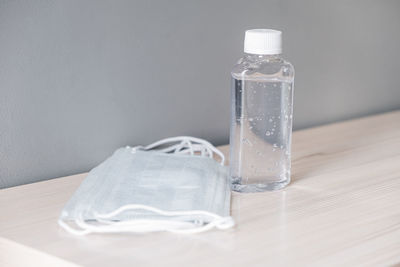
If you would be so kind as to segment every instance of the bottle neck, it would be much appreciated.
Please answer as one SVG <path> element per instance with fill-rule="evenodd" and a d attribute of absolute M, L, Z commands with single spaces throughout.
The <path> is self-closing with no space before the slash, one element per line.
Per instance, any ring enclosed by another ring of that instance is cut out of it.
<path fill-rule="evenodd" d="M 282 54 L 267 55 L 257 54 L 253 54 L 245 53 L 244 56 L 245 59 L 251 61 L 255 62 L 258 61 L 276 62 L 279 62 L 283 60 L 282 58 Z"/>

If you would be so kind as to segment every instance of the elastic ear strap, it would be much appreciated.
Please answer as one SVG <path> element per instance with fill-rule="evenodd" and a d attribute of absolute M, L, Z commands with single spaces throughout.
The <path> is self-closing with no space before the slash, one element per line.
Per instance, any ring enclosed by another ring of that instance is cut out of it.
<path fill-rule="evenodd" d="M 74 220 L 75 224 L 83 230 L 78 230 L 71 227 L 63 221 L 59 219 L 59 223 L 68 233 L 81 236 L 91 233 L 116 233 L 120 232 L 143 233 L 163 230 L 169 232 L 183 234 L 193 234 L 207 231 L 215 227 L 216 228 L 223 230 L 233 227 L 234 223 L 232 217 L 225 217 L 220 219 L 216 219 L 200 227 L 193 227 L 193 223 L 164 220 L 142 220 L 132 221 L 116 222 L 103 225 L 93 225 L 81 220 Z"/>
<path fill-rule="evenodd" d="M 166 230 L 171 229 L 177 228 L 188 227 L 191 225 L 188 223 L 176 221 L 160 220 L 137 220 L 118 222 L 114 222 L 104 225 L 96 224 L 98 225 L 88 223 L 82 220 L 75 220 L 75 223 L 80 227 L 89 231 L 89 232 L 108 233 L 129 232 L 136 233 L 140 233 L 158 231 L 166 229 Z"/>
<path fill-rule="evenodd" d="M 164 230 L 170 232 L 187 234 L 203 232 L 211 229 L 215 227 L 219 229 L 227 229 L 234 226 L 234 220 L 230 217 L 223 217 L 213 213 L 199 210 L 187 211 L 164 211 L 150 206 L 135 204 L 123 206 L 107 214 L 94 214 L 97 218 L 95 223 L 101 223 L 97 225 L 87 223 L 83 218 L 79 218 L 73 221 L 81 229 L 76 229 L 67 224 L 61 219 L 57 222 L 68 232 L 75 235 L 85 235 L 94 232 L 112 233 L 121 232 L 132 232 L 137 233 Z M 119 214 L 129 210 L 145 210 L 153 212 L 159 215 L 166 216 L 204 215 L 213 218 L 209 223 L 201 226 L 193 227 L 194 223 L 165 220 L 148 220 L 144 219 L 127 221 L 113 221 L 112 218 Z"/>
<path fill-rule="evenodd" d="M 130 205 L 125 205 L 119 208 L 114 211 L 107 214 L 96 214 L 96 217 L 103 219 L 109 219 L 117 215 L 129 210 L 146 210 L 162 216 L 174 216 L 197 215 L 202 215 L 211 217 L 213 220 L 203 226 L 199 227 L 193 227 L 186 229 L 166 229 L 167 231 L 179 233 L 192 233 L 203 232 L 215 227 L 219 229 L 226 229 L 230 228 L 234 226 L 234 220 L 230 217 L 223 217 L 213 213 L 206 211 L 199 210 L 187 211 L 166 211 L 155 208 L 150 206 L 138 204 L 128 204 Z M 127 225 L 133 225 L 129 222 L 126 222 Z M 157 221 L 154 221 L 159 225 Z"/>
<path fill-rule="evenodd" d="M 202 215 L 217 219 L 223 218 L 223 217 L 213 213 L 206 211 L 201 210 L 181 211 L 167 211 L 163 210 L 153 207 L 145 205 L 139 204 L 130 204 L 119 207 L 118 209 L 106 214 L 101 214 L 97 213 L 93 215 L 99 218 L 106 219 L 112 218 L 126 211 L 137 210 L 143 210 L 152 212 L 158 215 L 167 216 L 171 217 L 172 216 L 198 215 Z"/>
<path fill-rule="evenodd" d="M 72 227 L 66 223 L 61 219 L 59 219 L 58 222 L 59 225 L 65 230 L 69 233 L 75 235 L 81 236 L 86 235 L 93 232 L 87 229 L 76 229 Z"/>
<path fill-rule="evenodd" d="M 196 152 L 201 152 L 202 155 L 204 155 L 204 149 L 206 150 L 210 158 L 213 158 L 213 153 L 217 154 L 221 159 L 221 165 L 224 165 L 225 161 L 225 157 L 223 153 L 210 143 L 203 139 L 187 136 L 179 136 L 177 137 L 166 138 L 153 143 L 143 147 L 141 146 L 139 147 L 145 150 L 151 150 L 157 147 L 171 143 L 181 142 L 178 144 L 172 145 L 168 147 L 158 150 L 161 152 L 168 153 L 173 151 L 175 153 L 190 153 L 192 156 Z M 192 144 L 197 143 L 199 144 Z"/>
<path fill-rule="evenodd" d="M 209 230 L 215 227 L 219 229 L 224 230 L 228 229 L 234 226 L 234 220 L 230 217 L 222 217 L 219 219 L 217 219 L 203 226 L 187 229 L 174 229 L 168 230 L 169 232 L 186 234 L 190 234 L 204 232 Z"/>

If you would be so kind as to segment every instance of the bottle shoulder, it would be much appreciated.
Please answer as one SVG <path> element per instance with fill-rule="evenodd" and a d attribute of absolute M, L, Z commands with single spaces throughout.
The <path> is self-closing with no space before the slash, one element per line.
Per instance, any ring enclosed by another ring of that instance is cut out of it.
<path fill-rule="evenodd" d="M 284 80 L 289 82 L 293 81 L 294 77 L 294 69 L 293 65 L 289 62 L 280 57 L 269 58 L 259 57 L 250 57 L 246 56 L 239 59 L 237 63 L 233 68 L 231 73 L 232 77 L 236 79 L 240 79 L 273 80 Z"/>

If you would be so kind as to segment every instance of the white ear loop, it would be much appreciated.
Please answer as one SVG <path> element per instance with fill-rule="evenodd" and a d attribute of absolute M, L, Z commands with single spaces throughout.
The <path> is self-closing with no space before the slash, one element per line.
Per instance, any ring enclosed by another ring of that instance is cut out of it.
<path fill-rule="evenodd" d="M 72 234 L 79 235 L 85 235 L 90 233 L 99 232 L 105 233 L 126 232 L 139 233 L 157 231 L 161 230 L 176 233 L 188 234 L 204 232 L 215 227 L 219 229 L 228 229 L 235 225 L 232 217 L 223 217 L 210 212 L 200 210 L 188 211 L 165 211 L 145 205 L 135 204 L 128 205 L 125 205 L 112 212 L 105 214 L 95 214 L 96 219 L 95 224 L 88 223 L 80 217 L 73 222 L 81 229 L 76 229 L 67 224 L 63 221 L 59 219 L 59 224 L 67 231 Z M 195 223 L 187 222 L 180 222 L 165 220 L 157 220 L 147 219 L 124 221 L 112 221 L 112 218 L 119 214 L 130 210 L 144 210 L 152 212 L 156 214 L 168 217 L 169 216 L 201 215 L 210 217 L 212 220 L 206 224 L 200 226 L 196 226 Z"/>
<path fill-rule="evenodd" d="M 176 137 L 166 138 L 146 146 L 138 146 L 133 148 L 133 150 L 141 149 L 144 150 L 150 150 L 154 149 L 156 150 L 160 152 L 169 153 L 186 154 L 195 155 L 196 152 L 200 153 L 200 155 L 205 156 L 212 158 L 214 157 L 214 153 L 220 157 L 221 161 L 221 165 L 224 165 L 225 161 L 225 157 L 223 153 L 210 143 L 203 139 L 187 136 L 180 136 Z M 160 146 L 165 145 L 169 143 L 175 143 L 180 142 L 179 144 L 172 145 L 165 148 L 159 149 L 155 149 L 156 148 Z"/>

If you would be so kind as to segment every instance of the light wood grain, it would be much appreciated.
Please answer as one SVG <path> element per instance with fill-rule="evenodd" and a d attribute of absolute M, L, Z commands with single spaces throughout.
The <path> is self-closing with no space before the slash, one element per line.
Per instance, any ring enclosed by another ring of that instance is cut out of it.
<path fill-rule="evenodd" d="M 344 266 L 369 266 L 394 265 L 400 262 L 400 111 L 295 132 L 293 139 L 293 171 L 292 182 L 285 190 L 253 194 L 233 194 L 232 213 L 238 226 L 227 231 L 215 231 L 194 235 L 184 235 L 164 233 L 155 233 L 143 235 L 128 235 L 124 234 L 106 235 L 95 234 L 83 237 L 72 236 L 60 229 L 56 222 L 62 208 L 86 174 L 77 175 L 8 189 L 0 190 L 0 248 L 9 248 L 0 250 L 0 263 L 19 262 L 12 259 L 19 256 L 38 263 L 39 257 L 49 257 L 84 266 L 284 266 Z M 6 242 L 18 243 L 18 253 L 10 253 L 14 246 Z"/>

